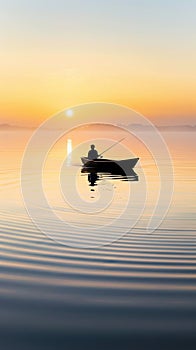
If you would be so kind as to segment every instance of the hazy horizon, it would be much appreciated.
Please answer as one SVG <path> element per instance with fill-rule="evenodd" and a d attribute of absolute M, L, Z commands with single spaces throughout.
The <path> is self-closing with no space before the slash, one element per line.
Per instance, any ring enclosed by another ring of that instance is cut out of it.
<path fill-rule="evenodd" d="M 165 129 L 163 128 L 174 129 L 191 129 L 189 130 L 194 129 L 196 128 L 196 124 L 170 124 L 172 125 L 164 124 L 155 124 L 154 126 L 159 129 Z M 35 126 L 31 126 L 19 124 L 0 123 L 0 129 L 31 129 L 35 130 L 35 129 L 39 128 L 39 125 Z M 123 127 L 130 126 L 134 128 L 148 129 L 148 126 L 143 124 L 135 123 L 130 123 L 128 124 L 119 122 L 119 124 L 115 124 L 116 127 L 125 126 Z M 94 124 L 87 126 L 92 128 L 95 127 L 101 128 L 101 124 L 92 122 Z M 111 127 L 113 126 L 109 126 L 107 127 Z M 103 126 L 105 127 L 104 123 Z"/>

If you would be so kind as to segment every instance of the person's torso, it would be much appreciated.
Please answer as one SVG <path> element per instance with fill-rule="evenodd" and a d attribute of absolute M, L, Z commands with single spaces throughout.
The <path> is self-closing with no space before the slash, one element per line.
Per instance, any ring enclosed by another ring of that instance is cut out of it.
<path fill-rule="evenodd" d="M 91 159 L 96 159 L 98 155 L 97 151 L 95 150 L 90 150 L 88 154 L 88 158 Z"/>

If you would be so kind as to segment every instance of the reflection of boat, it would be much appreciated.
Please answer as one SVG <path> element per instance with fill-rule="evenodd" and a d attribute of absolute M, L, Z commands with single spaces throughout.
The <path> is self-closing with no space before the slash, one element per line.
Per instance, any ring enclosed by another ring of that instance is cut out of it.
<path fill-rule="evenodd" d="M 84 165 L 83 167 L 97 172 L 106 172 L 111 173 L 118 172 L 116 173 L 122 172 L 126 173 L 126 174 L 130 172 L 130 170 L 134 168 L 139 159 L 139 158 L 120 160 L 111 160 L 102 158 L 102 159 L 89 160 L 88 158 L 84 157 L 81 158 L 81 159 Z"/>
<path fill-rule="evenodd" d="M 98 173 L 93 172 L 95 173 L 88 173 L 88 180 L 90 184 L 91 187 L 93 187 L 97 185 L 96 182 L 99 178 L 100 177 L 96 174 Z"/>
<path fill-rule="evenodd" d="M 98 181 L 102 179 L 103 180 L 104 178 L 108 180 L 111 179 L 111 180 L 130 181 L 137 181 L 139 180 L 138 176 L 133 169 L 128 169 L 130 170 L 126 173 L 119 168 L 118 170 L 111 172 L 113 171 L 108 172 L 110 171 L 104 172 L 104 171 L 97 173 L 94 169 L 83 166 L 81 170 L 81 173 L 86 174 L 88 174 L 88 180 L 90 184 L 90 186 L 96 186 Z"/>

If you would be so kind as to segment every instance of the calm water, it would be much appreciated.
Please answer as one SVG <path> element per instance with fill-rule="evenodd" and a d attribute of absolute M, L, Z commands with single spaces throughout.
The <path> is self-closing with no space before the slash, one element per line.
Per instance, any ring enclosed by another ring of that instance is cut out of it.
<path fill-rule="evenodd" d="M 1 238 L 0 330 L 0 339 L 1 349 L 172 349 L 196 349 L 196 269 L 195 192 L 195 133 L 172 133 L 164 134 L 173 159 L 175 181 L 173 199 L 166 217 L 158 229 L 152 234 L 146 234 L 144 228 L 146 222 L 152 214 L 156 191 L 158 184 L 157 171 L 150 157 L 141 157 L 141 162 L 135 168 L 139 181 L 128 182 L 101 176 L 93 192 L 86 175 L 80 173 L 79 158 L 73 156 L 71 166 L 61 169 L 66 178 L 62 186 L 65 197 L 70 198 L 69 187 L 72 178 L 76 175 L 76 184 L 85 214 L 75 213 L 75 209 L 66 204 L 57 185 L 58 173 L 57 169 L 64 154 L 59 153 L 58 147 L 49 155 L 43 175 L 45 192 L 52 208 L 61 219 L 84 228 L 90 225 L 105 227 L 105 232 L 109 235 L 112 228 L 107 224 L 118 216 L 129 195 L 128 189 L 133 195 L 133 215 L 142 204 L 145 178 L 147 179 L 149 193 L 142 217 L 133 229 L 111 244 L 95 248 L 81 249 L 59 244 L 42 233 L 34 226 L 25 209 L 20 190 L 20 168 L 22 156 L 29 134 L 17 132 L 1 132 L 1 171 L 0 175 L 1 189 L 1 218 L 0 222 Z M 110 198 L 111 192 L 114 197 L 112 204 L 104 210 L 98 207 L 103 193 Z M 55 238 L 57 229 L 47 212 L 41 217 L 52 230 Z M 31 186 L 36 175 L 31 170 L 26 176 L 27 183 Z M 121 149 L 116 148 L 107 157 L 121 157 Z M 124 230 L 129 221 L 127 216 L 123 222 L 116 222 Z M 86 211 L 90 204 L 98 211 L 92 214 Z M 161 169 L 167 173 L 167 166 L 163 158 Z M 73 205 L 76 205 L 78 197 L 73 195 Z M 86 150 L 85 143 L 82 149 Z"/>

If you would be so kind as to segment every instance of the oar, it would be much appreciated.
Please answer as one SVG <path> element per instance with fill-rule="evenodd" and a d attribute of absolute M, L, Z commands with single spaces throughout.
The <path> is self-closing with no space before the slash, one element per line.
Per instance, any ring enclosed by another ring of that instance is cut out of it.
<path fill-rule="evenodd" d="M 122 141 L 127 137 L 125 137 L 116 142 L 111 146 L 105 150 L 100 154 L 97 156 L 99 157 L 107 151 Z"/>

